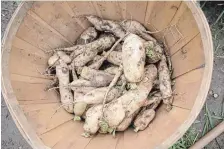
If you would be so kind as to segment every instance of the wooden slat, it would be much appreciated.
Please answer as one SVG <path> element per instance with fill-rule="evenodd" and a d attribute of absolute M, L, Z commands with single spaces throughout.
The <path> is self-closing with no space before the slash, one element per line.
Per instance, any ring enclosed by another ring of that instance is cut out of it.
<path fill-rule="evenodd" d="M 36 84 L 28 83 L 17 81 L 12 81 L 12 84 L 13 90 L 17 98 L 19 103 L 22 104 L 29 104 L 46 103 L 50 103 L 55 102 L 53 103 L 59 102 L 59 98 L 56 92 L 55 91 L 51 91 L 47 92 L 44 90 L 46 86 L 46 83 L 42 84 Z"/>
<path fill-rule="evenodd" d="M 75 131 L 71 131 L 68 135 L 65 136 L 55 144 L 52 148 L 53 149 L 63 149 L 61 148 L 70 149 L 84 149 L 88 144 L 91 140 L 93 138 L 86 138 L 80 135 L 83 133 L 83 124 L 82 124 L 78 122 L 76 122 L 80 124 L 73 124 L 78 126 L 75 129 Z"/>
<path fill-rule="evenodd" d="M 97 8 L 97 12 L 100 13 L 100 16 L 105 19 L 117 20 L 121 20 L 122 16 L 120 10 L 118 6 L 118 3 L 115 1 L 110 1 L 106 2 L 102 1 L 97 1 L 99 2 L 93 2 L 95 7 L 96 10 Z"/>
<path fill-rule="evenodd" d="M 45 59 L 48 59 L 48 55 L 44 53 L 44 51 L 35 47 L 27 42 L 15 36 L 12 45 L 13 43 L 13 47 L 17 47 L 16 48 L 25 50 L 27 53 L 31 53 Z"/>
<path fill-rule="evenodd" d="M 75 21 L 79 21 L 80 25 L 81 23 L 83 27 L 86 28 L 89 26 L 93 26 L 82 16 L 85 15 L 97 15 L 96 11 L 93 4 L 91 3 L 93 2 L 81 1 L 68 1 L 67 3 L 72 10 L 74 14 L 74 16 L 77 20 Z M 83 9 L 84 8 L 86 9 Z"/>
<path fill-rule="evenodd" d="M 147 22 L 146 27 L 151 31 L 160 30 L 164 29 L 169 26 L 170 23 L 177 11 L 179 7 L 181 2 L 179 1 L 170 2 L 166 1 L 165 2 L 159 1 L 161 2 L 157 2 L 153 5 L 153 9 L 151 10 L 152 9 L 147 10 L 150 14 L 150 18 L 148 15 L 147 18 L 146 17 L 145 22 Z M 162 38 L 164 34 L 164 32 L 160 32 L 156 34 L 153 34 L 158 40 L 162 40 Z"/>
<path fill-rule="evenodd" d="M 24 105 L 20 105 L 21 109 L 25 112 L 23 113 L 27 113 L 35 111 L 39 111 L 44 109 L 48 109 L 52 107 L 54 107 L 58 105 L 58 103 L 51 103 L 47 104 L 38 104 Z"/>
<path fill-rule="evenodd" d="M 46 85 L 50 82 L 49 79 L 39 78 L 27 76 L 16 74 L 11 73 L 10 75 L 11 81 L 17 81 L 26 83 L 35 84 L 46 84 Z"/>
<path fill-rule="evenodd" d="M 189 8 L 188 9 L 185 3 L 183 3 L 180 8 L 179 10 L 173 19 L 171 23 L 172 25 L 176 24 L 176 27 L 182 35 L 183 36 L 181 39 L 178 33 L 173 28 L 173 32 L 175 37 L 170 33 L 171 34 L 166 35 L 166 39 L 167 43 L 170 48 L 170 52 L 171 56 L 173 54 L 188 43 L 189 42 L 199 33 L 199 29 L 198 28 L 195 20 Z"/>
<path fill-rule="evenodd" d="M 17 32 L 16 36 L 26 41 L 34 46 L 43 50 L 49 50 L 49 49 L 61 47 L 68 46 L 68 43 L 62 39 L 57 35 L 50 30 L 40 22 L 39 22 L 29 15 L 25 16 L 24 20 L 21 24 Z M 28 12 L 29 14 L 29 11 Z"/>
<path fill-rule="evenodd" d="M 75 123 L 72 119 L 71 121 L 69 121 L 52 130 L 41 135 L 40 136 L 41 140 L 49 147 L 52 147 L 58 142 L 64 138 L 68 136 L 68 135 L 73 133 L 74 134 L 77 130 L 77 129 L 81 127 L 80 125 L 84 125 L 83 124 L 76 122 Z"/>
<path fill-rule="evenodd" d="M 127 3 L 124 1 L 117 1 L 118 7 L 119 7 L 122 18 L 123 19 L 127 19 L 127 16 L 126 18 L 127 14 L 126 7 L 127 7 Z"/>
<path fill-rule="evenodd" d="M 143 24 L 144 24 L 145 14 L 147 7 L 147 3 L 146 1 L 142 1 L 134 2 L 128 1 L 126 5 L 126 19 L 132 19 L 138 21 Z"/>
<path fill-rule="evenodd" d="M 83 28 L 75 21 L 75 19 L 70 16 L 63 8 L 61 2 L 36 2 L 31 10 L 34 12 L 42 19 L 48 24 L 56 30 L 64 37 L 73 44 L 79 35 L 83 32 Z"/>
<path fill-rule="evenodd" d="M 68 113 L 62 108 L 55 113 L 55 112 L 61 104 L 58 103 L 57 105 L 49 105 L 49 108 L 45 109 L 37 110 L 38 111 L 33 111 L 26 113 L 25 114 L 25 115 L 33 128 L 36 132 L 39 135 L 45 133 L 52 130 L 52 129 L 56 129 L 56 128 L 73 119 L 73 115 Z M 34 104 L 33 106 L 35 106 Z"/>
<path fill-rule="evenodd" d="M 10 65 L 9 63 L 10 69 L 10 73 L 11 73 L 28 76 L 31 76 L 43 78 L 45 77 L 39 73 L 41 72 L 44 72 L 47 67 L 46 63 L 47 65 L 46 59 L 43 59 L 43 58 L 33 54 L 29 53 L 25 50 L 12 47 L 11 51 L 10 60 Z"/>
<path fill-rule="evenodd" d="M 122 149 L 134 149 L 137 147 L 139 149 L 154 148 L 161 143 L 171 136 L 176 130 L 179 126 L 183 124 L 183 123 L 189 115 L 191 111 L 175 107 L 169 112 L 165 111 L 165 106 L 163 106 L 156 112 L 156 117 L 153 121 L 148 127 L 148 128 L 143 131 L 136 133 L 132 130 L 134 129 L 129 129 L 128 131 L 124 132 L 124 148 Z"/>
<path fill-rule="evenodd" d="M 198 93 L 201 83 L 204 70 L 204 68 L 199 69 L 195 70 L 194 70 L 175 79 L 174 91 L 178 95 L 174 96 L 174 100 L 173 105 L 176 106 L 189 109 L 192 109 L 194 105 L 196 97 L 197 97 Z"/>
<path fill-rule="evenodd" d="M 176 53 L 171 57 L 172 64 L 174 69 L 172 78 L 173 77 L 174 78 L 185 73 L 202 66 L 203 65 L 205 60 L 203 50 L 201 38 L 200 33 L 198 36 L 193 39 L 186 45 L 182 48 Z"/>
<path fill-rule="evenodd" d="M 118 136 L 118 140 L 117 143 L 115 147 L 115 149 L 124 149 L 124 133 L 123 132 Z"/>
<path fill-rule="evenodd" d="M 112 135 L 106 134 L 97 134 L 97 136 L 93 138 L 90 142 L 86 147 L 86 149 L 98 148 L 102 149 L 100 148 L 105 149 L 114 149 L 117 143 L 120 134 L 117 134 L 117 135 L 114 139 Z"/>

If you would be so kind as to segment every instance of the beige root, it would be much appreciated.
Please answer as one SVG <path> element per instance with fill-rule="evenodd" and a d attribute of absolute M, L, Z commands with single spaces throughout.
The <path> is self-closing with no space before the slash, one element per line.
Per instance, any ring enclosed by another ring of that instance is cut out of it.
<path fill-rule="evenodd" d="M 160 45 L 156 44 L 151 41 L 148 41 L 144 43 L 144 47 L 146 51 L 146 62 L 152 64 L 150 63 L 155 63 L 159 61 L 161 59 L 163 52 L 162 47 L 161 49 Z"/>
<path fill-rule="evenodd" d="M 109 85 L 109 84 L 112 80 L 114 76 L 101 70 L 97 70 L 86 67 L 83 67 L 81 74 L 81 78 L 82 77 L 90 81 L 93 85 L 97 87 L 101 87 Z"/>
<path fill-rule="evenodd" d="M 160 89 L 162 96 L 164 104 L 168 105 L 167 106 L 167 110 L 170 110 L 172 107 L 172 93 L 170 72 L 167 66 L 166 59 L 167 58 L 163 55 L 161 60 L 158 66 L 159 76 L 160 85 Z"/>
<path fill-rule="evenodd" d="M 62 104 L 66 104 L 62 107 L 64 107 L 64 109 L 70 113 L 73 113 L 73 104 L 71 104 L 73 101 L 73 96 L 71 90 L 63 86 L 68 86 L 69 82 L 69 69 L 67 65 L 64 61 L 60 59 L 58 65 L 56 65 L 56 74 L 58 78 L 59 82 L 59 88 L 61 99 Z"/>
<path fill-rule="evenodd" d="M 146 30 L 144 26 L 138 22 L 137 21 L 129 20 L 123 20 L 125 21 L 121 21 L 120 23 L 123 28 L 127 31 L 131 33 L 139 35 L 139 36 L 148 41 L 154 41 L 152 42 L 156 43 L 156 39 L 152 37 L 152 36 L 147 33 L 146 34 Z"/>
<path fill-rule="evenodd" d="M 122 61 L 124 69 L 124 74 L 128 82 L 140 82 L 144 76 L 144 71 L 145 59 L 146 55 L 145 54 L 145 50 L 143 46 L 143 42 L 144 42 L 140 37 L 134 34 L 129 34 L 125 39 L 122 49 Z"/>
<path fill-rule="evenodd" d="M 76 44 L 81 45 L 83 45 L 91 42 L 96 39 L 96 38 L 98 34 L 95 28 L 94 27 L 90 27 L 86 29 L 79 37 L 76 41 Z"/>
<path fill-rule="evenodd" d="M 103 116 L 105 120 L 111 128 L 115 128 L 121 123 L 124 118 L 131 115 L 141 108 L 143 106 L 146 99 L 148 95 L 152 88 L 153 84 L 154 81 L 157 75 L 157 70 L 155 66 L 154 65 L 150 65 L 146 67 L 146 71 L 145 73 L 147 74 L 144 78 L 140 83 L 137 88 L 137 89 L 128 91 L 123 95 L 117 99 L 105 105 L 105 110 L 103 114 Z"/>
<path fill-rule="evenodd" d="M 96 29 L 100 31 L 103 31 L 112 33 L 116 36 L 120 38 L 122 38 L 125 34 L 126 32 L 125 31 L 118 22 L 109 20 L 104 20 L 96 16 L 90 15 L 88 16 L 86 16 L 86 17 L 91 24 L 93 24 Z"/>

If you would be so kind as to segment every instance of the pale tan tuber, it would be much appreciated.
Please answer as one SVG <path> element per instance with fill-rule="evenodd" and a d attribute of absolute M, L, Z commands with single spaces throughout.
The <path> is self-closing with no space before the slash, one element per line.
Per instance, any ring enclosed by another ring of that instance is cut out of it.
<path fill-rule="evenodd" d="M 144 71 L 145 59 L 146 55 L 145 54 L 145 50 L 143 46 L 143 42 L 144 42 L 140 37 L 134 34 L 129 34 L 125 39 L 124 43 L 122 47 L 122 58 L 124 70 L 124 74 L 128 82 L 140 82 L 144 76 Z"/>

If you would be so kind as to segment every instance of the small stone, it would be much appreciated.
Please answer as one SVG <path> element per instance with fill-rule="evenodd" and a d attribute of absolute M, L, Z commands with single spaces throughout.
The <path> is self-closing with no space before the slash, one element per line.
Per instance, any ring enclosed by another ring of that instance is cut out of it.
<path fill-rule="evenodd" d="M 213 94 L 214 99 L 215 98 L 218 98 L 219 95 L 215 93 L 216 94 Z"/>

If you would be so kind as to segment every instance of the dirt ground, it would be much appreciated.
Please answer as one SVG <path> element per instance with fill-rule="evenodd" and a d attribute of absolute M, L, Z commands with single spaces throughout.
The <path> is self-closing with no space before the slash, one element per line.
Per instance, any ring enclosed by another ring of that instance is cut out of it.
<path fill-rule="evenodd" d="M 207 108 L 212 116 L 211 120 L 212 122 L 212 126 L 210 128 L 204 131 L 206 132 L 214 126 L 223 121 L 224 115 L 224 55 L 224 16 L 217 21 L 218 16 L 223 12 L 224 8 L 224 2 L 207 2 L 203 6 L 204 2 L 200 2 L 201 6 L 208 20 L 213 35 L 214 49 L 214 62 L 212 82 L 210 87 L 210 91 L 207 98 L 206 105 L 207 103 Z M 2 149 L 29 149 L 31 148 L 24 139 L 21 135 L 16 127 L 6 106 L 2 96 L 1 103 L 2 108 L 1 113 L 1 120 L 2 127 L 1 131 L 2 139 L 1 141 Z M 1 26 L 2 24 L 1 30 L 2 36 L 4 32 L 8 22 L 17 6 L 17 2 L 1 2 L 2 6 L 1 5 L 2 10 L 1 19 Z M 206 107 L 204 107 L 194 124 L 192 125 L 191 129 L 195 131 L 196 134 L 198 134 L 198 138 L 202 137 L 204 127 L 208 120 L 206 116 Z M 224 134 L 223 134 L 214 140 L 205 147 L 208 149 L 219 149 L 224 148 Z"/>

